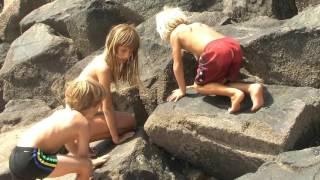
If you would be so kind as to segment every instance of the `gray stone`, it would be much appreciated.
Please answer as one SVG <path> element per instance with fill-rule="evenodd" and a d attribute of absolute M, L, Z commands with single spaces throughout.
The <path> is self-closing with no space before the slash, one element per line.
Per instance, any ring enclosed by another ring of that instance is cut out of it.
<path fill-rule="evenodd" d="M 23 31 L 27 30 L 29 27 L 38 22 L 50 25 L 54 29 L 58 32 L 67 37 L 69 37 L 74 40 L 75 45 L 81 53 L 83 58 L 104 45 L 106 36 L 112 26 L 121 23 L 128 23 L 139 24 L 143 19 L 131 10 L 114 1 L 109 0 L 105 1 L 101 0 L 74 0 L 70 1 L 60 0 L 56 0 L 33 11 L 21 20 L 20 25 Z"/>
<path fill-rule="evenodd" d="M 126 180 L 135 179 L 177 179 L 182 175 L 177 172 L 172 171 L 169 164 L 170 160 L 159 148 L 147 142 L 144 137 L 143 132 L 140 131 L 136 137 L 129 141 L 120 145 L 118 145 L 109 152 L 110 158 L 101 168 L 95 171 L 94 176 L 97 179 L 122 179 Z"/>
<path fill-rule="evenodd" d="M 144 19 L 148 19 L 153 16 L 157 13 L 162 10 L 164 6 L 175 7 L 179 7 L 186 11 L 202 11 L 204 10 L 212 4 L 215 3 L 210 0 L 199 0 L 195 1 L 191 0 L 155 0 L 151 1 L 147 0 L 120 0 L 126 6 L 134 10 L 144 17 Z"/>
<path fill-rule="evenodd" d="M 12 42 L 14 40 L 21 34 L 19 24 L 20 20 L 30 12 L 35 9 L 48 2 L 48 0 L 35 0 L 37 1 L 31 0 L 5 0 L 4 3 L 4 7 L 0 15 L 0 41 Z"/>
<path fill-rule="evenodd" d="M 32 99 L 22 99 L 24 100 L 18 99 L 20 100 L 10 100 L 6 105 L 4 110 L 0 115 L 0 133 L 10 130 L 14 128 L 25 126 L 33 123 L 38 121 L 45 117 L 52 112 L 50 107 L 44 102 L 40 100 Z"/>
<path fill-rule="evenodd" d="M 273 17 L 279 19 L 285 19 L 290 18 L 297 14 L 297 9 L 295 5 L 295 0 L 283 0 L 279 1 L 267 0 L 253 0 L 249 1 L 245 0 L 214 0 L 216 1 L 208 0 L 199 0 L 195 1 L 189 0 L 155 0 L 151 1 L 145 0 L 117 0 L 126 6 L 136 11 L 146 19 L 148 19 L 163 9 L 164 6 L 175 7 L 179 7 L 185 11 L 196 12 L 213 11 L 217 11 L 229 16 L 229 17 L 238 21 L 245 21 L 254 17 L 259 16 L 266 16 Z"/>
<path fill-rule="evenodd" d="M 268 180 L 276 179 L 287 180 L 315 180 L 320 179 L 320 175 L 319 171 L 320 167 L 320 159 L 319 157 L 320 147 L 314 147 L 298 151 L 293 151 L 282 153 L 278 156 L 277 156 L 275 160 L 266 162 L 254 173 L 250 173 L 237 178 L 237 180 L 259 180 L 263 179 Z"/>
<path fill-rule="evenodd" d="M 5 60 L 6 56 L 7 53 L 10 47 L 10 44 L 6 43 L 0 43 L 0 68 L 1 68 Z"/>
<path fill-rule="evenodd" d="M 0 136 L 0 145 L 1 143 L 0 150 L 1 151 L 0 158 L 0 180 L 6 180 L 10 179 L 9 161 L 9 157 L 13 148 L 15 147 L 18 140 L 22 134 L 25 129 L 24 130 L 25 127 L 21 128 L 17 128 L 9 132 L 1 133 Z"/>
<path fill-rule="evenodd" d="M 318 0 L 298 0 L 297 2 L 296 0 L 296 5 L 298 9 L 299 12 L 303 11 L 306 8 L 320 4 L 320 1 Z"/>
<path fill-rule="evenodd" d="M 37 24 L 31 28 L 18 38 L 12 43 L 6 57 L 5 62 L 0 71 L 0 75 L 4 82 L 4 100 L 7 101 L 11 99 L 23 99 L 34 98 L 44 100 L 51 106 L 55 105 L 57 101 L 50 90 L 50 88 L 53 82 L 64 74 L 72 65 L 78 61 L 73 44 L 72 40 L 61 36 L 57 36 L 52 28 L 43 24 Z"/>
<path fill-rule="evenodd" d="M 223 12 L 234 19 L 236 19 L 239 21 L 245 21 L 258 16 L 267 16 L 279 19 L 287 19 L 292 17 L 297 14 L 297 8 L 295 4 L 295 0 L 283 0 L 279 1 L 269 0 L 249 0 L 251 1 L 245 0 L 223 0 Z"/>
<path fill-rule="evenodd" d="M 265 106 L 255 113 L 250 113 L 251 102 L 248 97 L 241 105 L 241 110 L 239 114 L 234 115 L 227 112 L 227 108 L 230 106 L 228 98 L 216 96 L 203 96 L 189 92 L 187 96 L 183 98 L 176 103 L 166 103 L 159 105 L 149 117 L 144 125 L 144 129 L 153 142 L 179 158 L 186 160 L 197 166 L 202 167 L 207 173 L 223 179 L 232 179 L 246 173 L 255 171 L 265 160 L 270 160 L 279 153 L 293 149 L 299 144 L 310 141 L 309 136 L 304 136 L 311 129 L 313 125 L 319 123 L 320 99 L 320 90 L 306 87 L 268 86 L 265 92 Z"/>
<path fill-rule="evenodd" d="M 243 66 L 251 73 L 265 80 L 265 83 L 272 84 L 276 84 L 294 86 L 309 86 L 319 88 L 320 86 L 320 59 L 319 48 L 320 38 L 319 34 L 320 30 L 320 22 L 318 18 L 320 15 L 320 5 L 314 8 L 310 8 L 289 20 L 277 22 L 273 20 L 269 20 L 265 25 L 260 25 L 257 20 L 261 21 L 264 19 L 259 18 L 253 21 L 238 25 L 228 25 L 221 27 L 217 27 L 217 30 L 223 33 L 237 38 L 242 44 L 246 59 Z"/>

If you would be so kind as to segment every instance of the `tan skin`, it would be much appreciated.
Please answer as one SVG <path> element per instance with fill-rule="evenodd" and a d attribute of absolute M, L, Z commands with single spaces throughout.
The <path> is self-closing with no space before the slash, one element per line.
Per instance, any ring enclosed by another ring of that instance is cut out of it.
<path fill-rule="evenodd" d="M 134 135 L 133 129 L 135 128 L 136 122 L 133 116 L 130 113 L 114 111 L 112 104 L 111 88 L 112 78 L 111 71 L 104 59 L 103 54 L 95 58 L 91 63 L 87 65 L 81 73 L 79 78 L 90 78 L 95 80 L 102 84 L 106 91 L 107 96 L 103 102 L 102 105 L 103 114 L 97 114 L 90 123 L 91 131 L 90 137 L 91 137 L 90 141 L 101 140 L 99 139 L 107 138 L 111 136 L 112 140 L 115 144 L 119 144 L 123 142 Z M 132 50 L 128 47 L 121 46 L 117 48 L 118 59 L 120 63 L 124 63 L 128 60 L 132 53 Z"/>
<path fill-rule="evenodd" d="M 208 43 L 214 40 L 219 39 L 225 36 L 215 31 L 207 25 L 199 23 L 194 23 L 189 25 L 183 24 L 179 25 L 171 34 L 170 38 L 170 42 L 172 49 L 172 54 L 174 62 L 173 65 L 174 74 L 176 78 L 179 88 L 173 91 L 171 95 L 166 99 L 169 101 L 173 101 L 175 102 L 185 95 L 186 91 L 186 88 L 190 87 L 195 88 L 198 93 L 206 95 L 217 95 L 226 96 L 230 97 L 231 101 L 231 106 L 228 110 L 231 114 L 240 110 L 240 104 L 244 98 L 244 93 L 248 93 L 252 99 L 253 105 L 250 111 L 255 111 L 259 109 L 264 103 L 263 94 L 263 86 L 260 84 L 255 83 L 255 84 L 236 83 L 234 82 L 226 84 L 219 83 L 213 82 L 206 84 L 202 86 L 195 83 L 191 86 L 186 87 L 185 82 L 183 70 L 182 53 L 182 49 L 190 52 L 198 59 L 201 55 L 203 53 L 204 49 Z"/>
<path fill-rule="evenodd" d="M 88 148 L 90 136 L 89 118 L 90 120 L 97 111 L 100 105 L 86 109 L 80 113 L 67 107 L 64 109 L 56 112 L 47 118 L 39 122 L 33 126 L 22 136 L 23 138 L 18 142 L 17 146 L 24 147 L 37 147 L 47 153 L 56 153 L 64 144 L 70 153 L 67 155 L 57 155 L 58 160 L 57 165 L 49 177 L 57 177 L 76 172 L 78 180 L 87 180 L 90 178 L 93 168 L 103 163 L 109 159 L 108 155 L 103 156 L 93 160 L 88 158 Z"/>

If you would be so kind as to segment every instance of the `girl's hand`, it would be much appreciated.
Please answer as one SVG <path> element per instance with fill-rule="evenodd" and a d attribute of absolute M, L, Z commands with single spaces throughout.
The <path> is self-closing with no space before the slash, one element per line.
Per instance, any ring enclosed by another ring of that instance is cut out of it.
<path fill-rule="evenodd" d="M 128 132 L 122 135 L 119 139 L 119 144 L 122 143 L 128 139 L 134 136 L 135 132 L 131 131 L 132 132 Z"/>
<path fill-rule="evenodd" d="M 103 165 L 104 163 L 110 159 L 110 157 L 107 153 L 106 155 L 104 155 L 95 159 L 92 160 L 93 167 L 95 168 L 95 167 Z"/>
<path fill-rule="evenodd" d="M 186 95 L 185 94 L 185 93 L 180 90 L 181 89 L 177 89 L 171 92 L 173 93 L 167 98 L 167 101 L 172 101 L 176 102 L 181 98 Z"/>

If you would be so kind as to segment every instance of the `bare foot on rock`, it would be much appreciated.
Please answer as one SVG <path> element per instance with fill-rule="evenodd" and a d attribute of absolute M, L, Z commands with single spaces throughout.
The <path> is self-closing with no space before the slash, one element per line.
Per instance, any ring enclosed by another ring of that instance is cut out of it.
<path fill-rule="evenodd" d="M 245 96 L 245 95 L 241 90 L 237 90 L 234 94 L 230 99 L 231 99 L 231 108 L 228 109 L 229 114 L 230 113 L 234 113 L 240 110 L 240 105 Z"/>
<path fill-rule="evenodd" d="M 263 86 L 260 84 L 257 83 L 255 84 L 250 85 L 249 89 L 250 95 L 253 105 L 251 109 L 252 112 L 254 112 L 258 110 L 262 107 L 264 103 L 263 90 Z"/>

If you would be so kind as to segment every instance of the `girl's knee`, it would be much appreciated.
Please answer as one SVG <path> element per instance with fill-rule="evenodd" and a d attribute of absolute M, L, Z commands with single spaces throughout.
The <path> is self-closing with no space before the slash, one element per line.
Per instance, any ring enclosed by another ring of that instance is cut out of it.
<path fill-rule="evenodd" d="M 85 173 L 91 173 L 92 169 L 93 169 L 93 165 L 91 160 L 86 158 L 82 158 L 84 159 L 81 159 L 80 163 L 81 162 L 80 168 L 81 166 L 81 171 Z"/>

